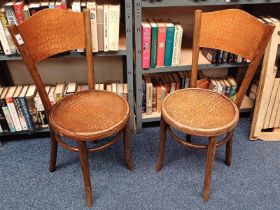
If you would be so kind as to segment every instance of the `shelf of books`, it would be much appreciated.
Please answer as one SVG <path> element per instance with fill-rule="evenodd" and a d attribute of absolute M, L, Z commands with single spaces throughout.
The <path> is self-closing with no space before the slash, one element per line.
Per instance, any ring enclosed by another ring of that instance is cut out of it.
<path fill-rule="evenodd" d="M 53 9 L 70 10 L 74 12 L 81 12 L 85 9 L 89 9 L 91 14 L 92 43 L 94 56 L 121 56 L 127 59 L 122 59 L 125 63 L 124 81 L 126 84 L 125 89 L 127 93 L 127 99 L 131 110 L 130 123 L 131 130 L 135 130 L 134 121 L 133 80 L 133 56 L 132 33 L 132 0 L 110 0 L 106 1 L 86 0 L 74 0 L 70 1 L 66 0 L 38 0 L 34 1 L 28 0 L 5 0 L 0 2 L 0 61 L 6 69 L 1 73 L 0 77 L 10 77 L 8 68 L 5 62 L 16 60 L 22 60 L 21 56 L 18 53 L 7 28 L 7 24 L 19 24 L 27 20 L 33 15 L 43 9 Z M 74 51 L 61 53 L 50 58 L 84 58 L 85 54 L 84 49 L 79 49 Z M 14 130 L 9 129 L 2 132 L 3 135 L 12 134 L 30 133 L 35 132 L 48 131 L 47 127 L 42 129 L 37 127 L 26 129 L 26 126 L 22 131 L 19 129 Z M 9 85 L 15 88 L 19 87 L 11 81 Z M 103 84 L 100 87 L 106 89 Z"/>
<path fill-rule="evenodd" d="M 158 121 L 160 117 L 159 105 L 165 96 L 174 91 L 179 89 L 188 88 L 188 84 L 190 79 L 190 71 L 192 67 L 192 36 L 193 18 L 190 14 L 194 14 L 195 6 L 220 5 L 234 5 L 268 3 L 266 0 L 249 1 L 241 0 L 237 1 L 229 0 L 211 0 L 203 1 L 175 0 L 171 1 L 167 0 L 135 0 L 134 4 L 135 8 L 135 61 L 136 107 L 137 127 L 138 131 L 142 131 L 142 123 L 156 121 Z M 230 68 L 241 68 L 248 67 L 250 61 L 232 53 L 215 49 L 202 48 L 199 57 L 199 70 L 200 87 L 213 90 L 224 95 L 228 95 L 224 90 L 231 86 L 230 81 L 234 81 L 235 78 L 227 78 L 227 76 L 220 77 L 214 76 L 202 76 L 201 72 L 205 70 L 218 69 L 224 70 Z M 253 102 L 246 96 L 241 107 L 241 112 L 250 112 L 253 108 Z M 184 10 L 176 10 L 176 6 L 183 6 L 188 7 L 186 16 L 188 20 L 184 19 Z M 172 7 L 167 9 L 167 8 L 156 9 L 156 7 Z M 216 8 L 208 7 L 207 11 L 213 10 Z M 279 3 L 279 1 L 269 1 L 269 3 Z M 234 89 L 239 85 L 235 81 Z M 213 86 L 219 87 L 217 90 Z M 161 9 L 165 12 L 160 12 Z"/>
<path fill-rule="evenodd" d="M 167 0 L 159 0 L 161 1 L 155 0 L 142 0 L 142 7 L 162 7 L 181 6 L 203 6 L 222 5 L 227 5 L 246 4 L 256 4 L 275 3 L 279 3 L 279 0 L 269 0 L 271 1 L 263 0 L 256 0 L 252 1 L 248 0 L 171 0 L 173 1 Z"/>

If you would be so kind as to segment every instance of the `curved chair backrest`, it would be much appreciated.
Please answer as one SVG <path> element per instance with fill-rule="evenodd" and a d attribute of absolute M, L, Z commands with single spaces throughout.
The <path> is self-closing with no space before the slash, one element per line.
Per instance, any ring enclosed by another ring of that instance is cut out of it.
<path fill-rule="evenodd" d="M 235 102 L 239 108 L 241 103 L 264 53 L 266 47 L 270 39 L 274 29 L 274 25 L 265 24 L 261 22 L 255 17 L 239 9 L 230 9 L 204 13 L 200 10 L 195 10 L 195 22 L 193 38 L 193 49 L 192 66 L 191 87 L 196 87 L 198 66 L 199 48 L 201 47 L 208 48 L 212 48 L 225 51 L 239 55 L 251 61 L 245 76 L 237 94 Z"/>
<path fill-rule="evenodd" d="M 84 10 L 83 13 L 54 9 L 46 9 L 37 13 L 21 24 L 17 26 L 15 25 L 9 25 L 9 30 L 17 48 L 21 55 L 32 77 L 42 100 L 45 110 L 49 113 L 51 106 L 48 96 L 45 90 L 44 85 L 36 67 L 35 64 L 49 57 L 63 52 L 86 47 L 88 84 L 90 89 L 94 89 L 94 74 L 92 52 L 92 50 L 90 20 L 90 15 L 88 10 Z"/>

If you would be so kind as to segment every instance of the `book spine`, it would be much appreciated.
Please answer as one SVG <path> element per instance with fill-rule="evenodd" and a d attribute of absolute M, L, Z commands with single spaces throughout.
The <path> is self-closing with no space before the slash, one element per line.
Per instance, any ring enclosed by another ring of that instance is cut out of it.
<path fill-rule="evenodd" d="M 3 104 L 3 100 L 0 100 L 0 124 L 3 132 L 9 132 L 9 131 L 14 129 L 10 129 L 9 126 L 8 122 L 7 122 L 3 108 L 4 107 L 6 106 L 5 102 L 5 100 Z"/>
<path fill-rule="evenodd" d="M 157 110 L 157 91 L 156 87 L 153 87 L 152 90 L 152 112 L 156 112 Z"/>
<path fill-rule="evenodd" d="M 10 131 L 11 132 L 15 132 L 16 130 L 12 120 L 11 115 L 7 106 L 3 106 L 2 109 L 8 124 Z"/>
<path fill-rule="evenodd" d="M 153 91 L 153 87 L 152 83 L 146 83 L 146 114 L 148 115 L 152 114 L 152 103 Z"/>
<path fill-rule="evenodd" d="M 104 52 L 108 52 L 109 50 L 109 39 L 108 37 L 109 23 L 108 15 L 109 11 L 109 7 L 108 5 L 104 5 Z"/>
<path fill-rule="evenodd" d="M 42 127 L 48 127 L 48 123 L 44 107 L 41 99 L 40 96 L 36 96 L 35 98 L 34 96 L 34 103 L 38 113 L 39 119 L 41 126 Z"/>
<path fill-rule="evenodd" d="M 157 61 L 157 66 L 164 66 L 164 61 L 165 49 L 166 33 L 166 28 L 165 26 L 161 26 L 160 28 L 159 26 L 158 33 L 158 44 Z"/>
<path fill-rule="evenodd" d="M 8 23 L 14 25 L 18 25 L 16 17 L 12 6 L 6 6 L 5 9 L 6 16 Z"/>
<path fill-rule="evenodd" d="M 161 104 L 162 90 L 162 86 L 158 86 L 156 87 L 157 89 L 157 100 L 156 98 L 157 102 L 157 111 L 160 112 L 161 112 Z"/>
<path fill-rule="evenodd" d="M 4 29 L 4 30 L 8 43 L 11 53 L 11 54 L 15 54 L 16 52 L 16 47 L 8 30 L 7 25 L 8 27 L 8 22 L 6 18 L 4 10 L 1 10 L 0 13 L 0 20 Z"/>
<path fill-rule="evenodd" d="M 150 66 L 150 54 L 151 38 L 151 27 L 142 27 L 142 68 L 149 68 Z"/>
<path fill-rule="evenodd" d="M 167 27 L 166 32 L 166 47 L 165 52 L 164 65 L 167 66 L 172 66 L 172 59 L 174 44 L 174 39 L 175 27 L 173 26 L 171 27 Z"/>
<path fill-rule="evenodd" d="M 28 130 L 30 130 L 30 131 L 34 130 L 33 123 L 32 119 L 28 110 L 28 106 L 27 105 L 24 97 L 19 97 L 19 102 L 22 109 L 22 112 L 27 124 Z"/>
<path fill-rule="evenodd" d="M 236 85 L 232 85 L 230 91 L 229 99 L 230 98 L 233 102 L 234 100 L 236 95 L 236 91 L 237 87 Z"/>
<path fill-rule="evenodd" d="M 181 49 L 182 43 L 183 33 L 183 29 L 181 26 L 178 31 L 178 43 L 176 56 L 176 60 L 175 65 L 179 65 L 180 61 Z"/>
<path fill-rule="evenodd" d="M 7 98 L 6 99 L 7 106 L 11 115 L 12 120 L 14 124 L 16 131 L 22 131 L 22 129 L 19 119 L 15 106 L 15 104 L 13 102 L 13 98 L 11 97 Z"/>
<path fill-rule="evenodd" d="M 24 20 L 24 16 L 23 11 L 24 3 L 22 0 L 21 4 L 15 4 L 13 5 L 15 14 L 18 24 L 22 23 Z"/>
<path fill-rule="evenodd" d="M 225 95 L 225 96 L 230 97 L 231 86 L 230 88 L 230 86 L 226 86 Z"/>
<path fill-rule="evenodd" d="M 18 116 L 22 129 L 23 130 L 28 130 L 28 127 L 22 111 L 22 109 L 20 105 L 19 99 L 17 98 L 13 98 L 13 100 Z"/>
<path fill-rule="evenodd" d="M 63 10 L 67 10 L 67 0 L 61 0 L 61 9 Z"/>
<path fill-rule="evenodd" d="M 176 64 L 176 59 L 178 51 L 177 48 L 178 50 L 179 39 L 178 41 L 179 36 L 178 38 L 179 33 L 178 35 L 179 30 L 178 27 L 175 27 L 174 40 L 174 44 L 172 45 L 174 45 L 172 57 L 172 66 L 175 66 Z"/>
<path fill-rule="evenodd" d="M 98 42 L 97 25 L 97 17 L 96 6 L 95 4 L 89 7 L 90 11 L 91 22 L 92 38 L 92 51 L 94 52 L 98 52 Z"/>
<path fill-rule="evenodd" d="M 109 25 L 108 30 L 109 50 L 114 51 L 118 51 L 119 47 L 119 34 L 120 16 L 120 5 L 109 5 L 109 22 L 108 20 Z"/>
<path fill-rule="evenodd" d="M 24 21 L 28 20 L 30 16 L 29 10 L 28 7 L 24 7 L 23 11 Z"/>
<path fill-rule="evenodd" d="M 7 55 L 11 55 L 11 49 L 10 49 L 8 41 L 6 36 L 5 33 L 2 23 L 1 21 L 0 23 L 0 38 L 1 44 L 3 48 L 4 54 Z"/>
<path fill-rule="evenodd" d="M 146 85 L 144 81 L 142 84 L 142 113 L 145 113 L 146 111 Z"/>
<path fill-rule="evenodd" d="M 3 55 L 5 54 L 1 43 L 1 39 L 0 41 L 0 54 Z"/>
<path fill-rule="evenodd" d="M 156 26 L 157 27 L 152 27 L 152 32 L 151 47 L 151 55 L 150 62 L 151 68 L 155 68 L 157 63 L 157 52 L 158 36 L 158 27 Z"/>
<path fill-rule="evenodd" d="M 37 111 L 32 97 L 28 97 L 27 96 L 26 101 L 30 115 L 32 119 L 33 123 L 34 129 L 36 129 L 40 128 L 40 125 L 38 113 Z"/>
<path fill-rule="evenodd" d="M 104 50 L 104 9 L 103 5 L 98 5 L 97 8 L 97 25 L 98 41 L 98 49 L 100 50 Z"/>

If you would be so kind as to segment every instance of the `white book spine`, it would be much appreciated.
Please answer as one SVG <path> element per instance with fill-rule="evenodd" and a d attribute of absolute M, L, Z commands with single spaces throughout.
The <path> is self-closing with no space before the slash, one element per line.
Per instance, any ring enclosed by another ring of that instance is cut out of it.
<path fill-rule="evenodd" d="M 109 5 L 106 5 L 105 3 L 104 8 L 104 52 L 108 52 L 109 50 L 109 41 L 108 37 L 109 33 L 108 35 L 109 23 L 108 15 L 109 11 Z"/>
<path fill-rule="evenodd" d="M 79 2 L 73 2 L 72 5 L 72 11 L 75 12 L 81 12 L 81 3 Z M 84 49 L 80 48 L 82 49 L 77 49 L 78 52 L 84 52 Z"/>
<path fill-rule="evenodd" d="M 16 17 L 14 12 L 12 6 L 9 6 L 5 8 L 6 18 L 7 16 L 8 23 L 14 25 L 18 25 Z"/>
<path fill-rule="evenodd" d="M 13 102 L 9 102 L 9 104 L 7 101 L 7 104 L 9 111 L 11 115 L 12 120 L 14 124 L 16 131 L 22 131 L 22 129 L 19 119 L 17 112 L 15 108 L 15 106 Z"/>
<path fill-rule="evenodd" d="M 181 49 L 182 43 L 183 33 L 183 29 L 184 28 L 180 27 L 178 33 L 178 43 L 179 41 L 177 49 L 177 54 L 176 58 L 177 57 L 176 61 L 176 65 L 179 65 L 180 61 Z"/>
<path fill-rule="evenodd" d="M 6 36 L 5 33 L 3 26 L 0 20 L 0 39 L 5 55 L 11 55 L 11 49 L 10 49 L 8 41 Z"/>
<path fill-rule="evenodd" d="M 178 37 L 179 39 L 178 34 L 179 36 L 178 32 L 179 32 L 178 26 L 175 26 L 174 42 L 174 45 L 172 59 L 172 66 L 175 66 L 176 64 L 177 57 L 178 55 L 177 56 L 178 50 L 177 51 L 179 43 Z"/>
<path fill-rule="evenodd" d="M 98 43 L 97 26 L 97 16 L 96 3 L 94 2 L 88 2 L 87 8 L 90 10 L 91 23 L 92 39 L 92 51 L 94 52 L 98 52 Z"/>
<path fill-rule="evenodd" d="M 3 112 L 6 119 L 11 132 L 15 132 L 16 131 L 15 128 L 13 121 L 11 117 L 11 115 L 7 106 L 3 107 L 2 108 Z"/>
<path fill-rule="evenodd" d="M 109 50 L 114 51 L 118 51 L 119 49 L 119 36 L 120 18 L 120 5 L 109 5 L 109 22 L 108 20 L 109 25 L 108 29 L 109 33 L 108 32 L 109 46 Z"/>
<path fill-rule="evenodd" d="M 19 99 L 15 99 L 17 100 L 14 100 L 15 107 L 18 107 L 16 108 L 17 114 L 17 115 L 19 119 L 22 129 L 23 130 L 28 130 L 27 123 L 24 117 L 22 112 L 22 108 L 20 106 Z"/>

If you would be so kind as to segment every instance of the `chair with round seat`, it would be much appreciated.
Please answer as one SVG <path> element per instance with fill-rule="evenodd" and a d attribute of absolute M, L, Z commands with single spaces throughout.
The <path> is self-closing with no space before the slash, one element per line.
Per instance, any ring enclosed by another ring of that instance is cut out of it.
<path fill-rule="evenodd" d="M 207 156 L 204 181 L 204 188 L 203 197 L 206 202 L 209 198 L 211 175 L 214 163 L 216 148 L 226 143 L 226 164 L 230 167 L 232 160 L 232 149 L 233 131 L 238 122 L 240 105 L 249 86 L 256 70 L 261 60 L 267 45 L 274 29 L 273 25 L 262 23 L 256 18 L 241 10 L 235 9 L 228 9 L 219 11 L 203 13 L 199 10 L 195 10 L 195 20 L 193 38 L 192 70 L 191 77 L 191 88 L 176 91 L 168 95 L 162 102 L 162 109 L 160 125 L 160 142 L 156 170 L 159 171 L 162 169 L 167 131 L 175 141 L 184 146 L 199 149 L 207 149 Z M 204 89 L 197 88 L 197 79 L 199 51 L 201 47 L 206 48 L 211 48 L 226 51 L 239 55 L 251 61 L 234 101 L 213 91 Z M 185 140 L 177 136 L 173 129 L 177 130 L 184 133 L 188 136 L 198 136 L 209 137 L 208 144 L 204 144 L 192 143 L 190 139 Z M 218 142 L 217 137 L 224 134 L 226 135 L 224 139 Z"/>
<path fill-rule="evenodd" d="M 89 10 L 79 13 L 54 9 L 46 9 L 37 13 L 18 26 L 10 25 L 9 30 L 18 49 L 36 86 L 44 106 L 50 127 L 51 141 L 51 150 L 49 170 L 53 172 L 56 168 L 57 150 L 58 144 L 71 151 L 79 152 L 79 154 L 85 188 L 86 202 L 89 208 L 92 204 L 92 193 L 88 157 L 88 153 L 102 150 L 114 144 L 123 134 L 124 152 L 125 159 L 129 170 L 133 169 L 130 153 L 130 136 L 129 119 L 130 111 L 127 101 L 117 94 L 107 91 L 102 91 L 94 90 L 94 74 L 92 50 L 91 39 L 90 16 Z M 52 107 L 41 78 L 36 67 L 37 63 L 51 56 L 67 51 L 84 48 L 86 52 L 88 82 L 89 90 L 76 93 L 64 97 Z M 100 140 L 107 137 L 113 137 L 111 141 L 92 148 L 87 148 L 87 142 Z M 78 143 L 77 147 L 71 146 L 64 141 L 61 137 L 65 137 Z"/>

